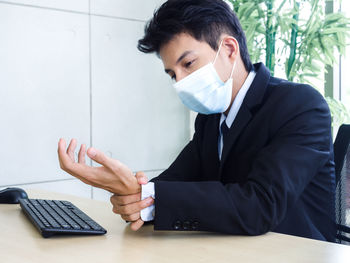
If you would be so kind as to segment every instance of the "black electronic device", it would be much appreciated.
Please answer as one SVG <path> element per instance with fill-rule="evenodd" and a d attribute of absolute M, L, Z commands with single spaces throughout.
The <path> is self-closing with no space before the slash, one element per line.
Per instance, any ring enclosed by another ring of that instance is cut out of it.
<path fill-rule="evenodd" d="M 21 199 L 19 201 L 23 211 L 28 217 L 44 238 L 59 234 L 80 235 L 98 235 L 105 234 L 107 231 L 73 204 L 67 201 L 57 200 L 29 199 Z"/>
<path fill-rule="evenodd" d="M 28 197 L 27 193 L 22 189 L 20 188 L 11 187 L 13 188 L 7 188 L 0 191 L 0 203 L 5 204 L 17 204 L 19 203 L 19 199 L 27 199 Z"/>

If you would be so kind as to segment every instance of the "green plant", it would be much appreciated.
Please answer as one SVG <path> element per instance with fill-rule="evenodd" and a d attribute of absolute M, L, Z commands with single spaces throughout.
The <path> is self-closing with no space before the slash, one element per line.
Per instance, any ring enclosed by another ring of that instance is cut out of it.
<path fill-rule="evenodd" d="M 269 68 L 272 75 L 275 74 L 276 65 L 283 69 L 286 78 L 291 81 L 314 84 L 318 81 L 323 80 L 323 73 L 327 65 L 331 66 L 338 61 L 334 55 L 336 50 L 341 54 L 345 54 L 346 42 L 350 35 L 350 20 L 341 13 L 337 13 L 325 14 L 325 4 L 327 0 L 228 0 L 239 18 L 246 33 L 248 48 L 253 62 L 265 61 L 265 65 Z M 346 112 L 346 116 L 350 115 L 347 111 L 344 105 L 332 98 L 327 98 L 333 117 L 333 122 L 339 122 L 345 118 L 339 110 L 339 105 Z M 350 121 L 350 118 L 345 121 Z"/>
<path fill-rule="evenodd" d="M 332 125 L 333 127 L 337 129 L 341 124 L 350 122 L 350 114 L 348 110 L 346 109 L 345 105 L 338 100 L 328 97 L 326 97 L 326 100 L 330 108 L 332 115 L 332 120 L 333 118 Z"/>

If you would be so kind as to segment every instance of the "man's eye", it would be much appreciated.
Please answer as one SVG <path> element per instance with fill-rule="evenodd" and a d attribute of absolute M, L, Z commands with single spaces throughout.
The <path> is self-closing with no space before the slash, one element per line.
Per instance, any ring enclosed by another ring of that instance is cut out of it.
<path fill-rule="evenodd" d="M 171 79 L 175 81 L 176 79 L 176 75 L 175 74 L 171 76 Z"/>
<path fill-rule="evenodd" d="M 186 63 L 185 66 L 187 68 L 188 68 L 193 64 L 194 60 L 191 61 Z"/>

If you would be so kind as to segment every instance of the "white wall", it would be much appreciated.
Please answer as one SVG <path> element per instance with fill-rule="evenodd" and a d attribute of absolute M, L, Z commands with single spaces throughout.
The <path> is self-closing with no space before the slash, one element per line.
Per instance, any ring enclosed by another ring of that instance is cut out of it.
<path fill-rule="evenodd" d="M 350 74 L 348 74 L 348 72 L 350 65 L 350 46 L 349 44 L 346 48 L 346 54 L 341 59 L 341 74 L 340 78 L 341 84 L 341 88 L 342 90 L 340 96 L 339 96 L 342 102 L 344 103 L 350 113 Z M 342 1 L 341 5 L 342 11 L 343 12 L 344 12 L 347 17 L 350 17 L 350 1 Z"/>
<path fill-rule="evenodd" d="M 145 23 L 152 15 L 154 9 L 161 4 L 163 0 L 32 0 L 20 1 L 12 0 L 0 1 L 0 150 L 0 188 L 11 186 L 18 186 L 26 188 L 39 188 L 105 200 L 109 195 L 103 191 L 89 187 L 60 170 L 57 158 L 57 143 L 59 138 L 77 138 L 79 143 L 91 145 L 124 162 L 135 171 L 144 170 L 150 177 L 154 177 L 167 168 L 190 138 L 189 113 L 179 100 L 170 85 L 170 81 L 164 72 L 162 62 L 154 55 L 145 55 L 136 50 L 137 40 L 142 37 Z"/>

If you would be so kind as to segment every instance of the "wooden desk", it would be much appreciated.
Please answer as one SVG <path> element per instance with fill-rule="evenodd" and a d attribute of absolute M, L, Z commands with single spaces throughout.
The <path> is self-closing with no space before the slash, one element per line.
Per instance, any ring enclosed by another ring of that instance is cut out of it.
<path fill-rule="evenodd" d="M 153 263 L 162 262 L 216 262 L 279 262 L 350 262 L 350 247 L 336 244 L 274 233 L 270 233 L 258 237 L 232 236 L 199 232 L 176 232 L 154 231 L 152 226 L 146 226 L 137 232 L 131 231 L 128 225 L 118 216 L 113 214 L 109 203 L 48 192 L 28 190 L 29 198 L 36 198 L 69 200 L 107 229 L 108 233 L 102 236 L 60 236 L 44 239 L 21 211 L 20 205 L 8 205 L 0 204 L 0 262 L 8 263 L 17 262 L 25 263 L 32 262 L 38 263 L 45 262 L 69 262 L 80 263 L 91 262 L 112 263 L 145 262 Z"/>

